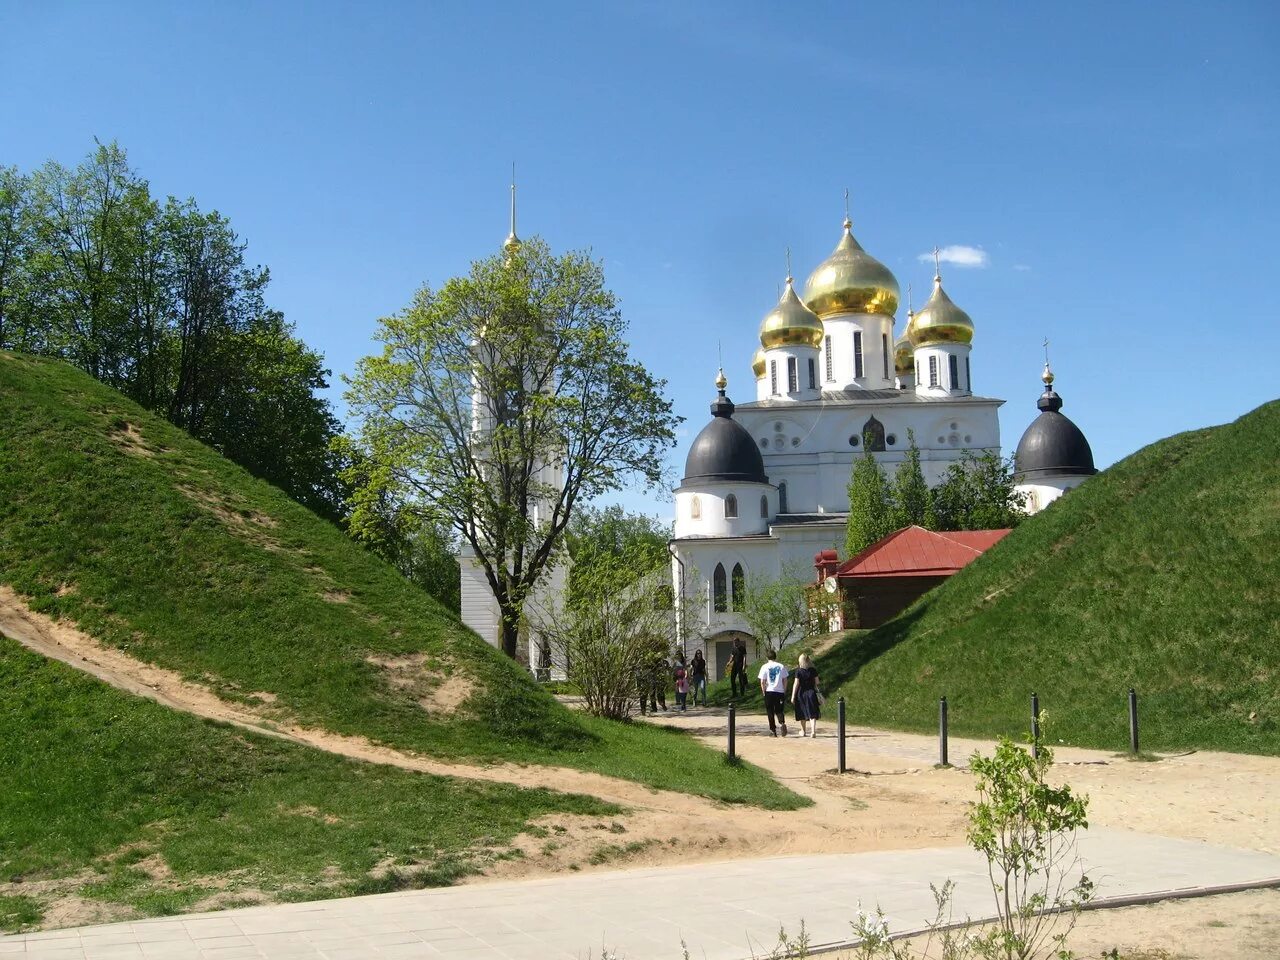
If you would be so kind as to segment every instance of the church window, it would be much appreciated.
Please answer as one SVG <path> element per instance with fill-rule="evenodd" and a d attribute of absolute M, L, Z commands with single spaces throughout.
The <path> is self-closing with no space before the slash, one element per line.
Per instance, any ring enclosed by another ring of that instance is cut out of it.
<path fill-rule="evenodd" d="M 717 564 L 713 576 L 713 601 L 714 611 L 720 613 L 727 612 L 728 606 L 726 573 L 723 564 Z"/>
<path fill-rule="evenodd" d="M 768 518 L 768 501 L 767 496 L 762 495 L 760 499 L 760 514 L 761 518 L 766 519 Z"/>
<path fill-rule="evenodd" d="M 949 356 L 950 388 L 957 391 L 960 387 L 958 368 L 958 357 L 953 354 Z"/>
<path fill-rule="evenodd" d="M 863 426 L 862 433 L 868 450 L 882 452 L 886 449 L 884 425 L 873 415 Z"/>
<path fill-rule="evenodd" d="M 965 383 L 966 389 L 970 392 L 972 392 L 972 386 L 971 373 L 970 358 L 966 355 L 965 364 Z"/>
<path fill-rule="evenodd" d="M 779 513 L 786 513 L 788 509 L 787 504 L 787 485 L 785 481 L 781 481 L 778 486 L 779 503 L 778 510 Z"/>
<path fill-rule="evenodd" d="M 732 597 L 732 605 L 733 609 L 737 610 L 741 609 L 744 600 L 745 588 L 745 573 L 741 563 L 736 563 L 733 569 L 731 581 Z"/>
<path fill-rule="evenodd" d="M 808 358 L 808 373 L 809 389 L 811 390 L 816 389 L 816 361 L 812 358 Z"/>
<path fill-rule="evenodd" d="M 824 351 L 825 355 L 825 379 L 828 381 L 834 381 L 833 368 L 832 345 L 832 339 L 829 335 L 825 337 Z"/>
<path fill-rule="evenodd" d="M 857 447 L 861 441 L 857 435 L 851 435 L 848 442 L 851 447 Z"/>
<path fill-rule="evenodd" d="M 888 434 L 885 439 L 886 444 L 890 446 L 896 445 L 897 439 L 896 434 Z"/>
<path fill-rule="evenodd" d="M 883 376 L 886 381 L 890 378 L 889 363 L 889 357 L 890 353 L 889 346 L 889 338 L 887 334 L 882 334 L 882 348 Z"/>
<path fill-rule="evenodd" d="M 770 363 L 771 387 L 771 395 L 778 395 L 778 387 L 777 364 L 776 360 L 771 360 Z"/>
<path fill-rule="evenodd" d="M 701 503 L 700 498 L 696 495 L 691 498 L 690 505 L 690 514 L 692 519 L 696 520 L 701 518 Z"/>
<path fill-rule="evenodd" d="M 793 357 L 788 357 L 788 393 L 794 393 L 798 391 L 798 365 L 797 358 Z"/>
<path fill-rule="evenodd" d="M 730 519 L 737 518 L 738 514 L 738 503 L 735 495 L 731 494 L 725 498 L 725 518 Z"/>
<path fill-rule="evenodd" d="M 938 379 L 939 374 L 937 358 L 936 354 L 929 357 L 929 387 L 935 387 L 939 386 Z"/>
<path fill-rule="evenodd" d="M 917 384 L 920 383 L 920 364 L 918 360 L 914 363 L 915 373 L 915 380 Z"/>
<path fill-rule="evenodd" d="M 854 337 L 854 369 L 856 379 L 861 379 L 864 375 L 863 342 L 861 331 L 855 331 L 853 335 Z"/>

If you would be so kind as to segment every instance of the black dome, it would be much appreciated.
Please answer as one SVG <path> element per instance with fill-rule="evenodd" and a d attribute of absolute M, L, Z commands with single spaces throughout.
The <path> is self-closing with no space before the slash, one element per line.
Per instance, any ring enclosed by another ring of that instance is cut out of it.
<path fill-rule="evenodd" d="M 686 461 L 684 482 L 725 481 L 767 483 L 762 456 L 754 440 L 744 427 L 732 420 L 734 406 L 721 389 L 718 397 L 711 405 L 712 419 L 700 432 L 693 442 Z"/>
<path fill-rule="evenodd" d="M 1024 432 L 1015 453 L 1015 472 L 1019 480 L 1030 480 L 1053 475 L 1092 475 L 1097 473 L 1090 446 L 1082 431 L 1068 418 L 1060 413 L 1063 401 L 1051 387 L 1040 397 L 1037 405 L 1042 412 Z"/>

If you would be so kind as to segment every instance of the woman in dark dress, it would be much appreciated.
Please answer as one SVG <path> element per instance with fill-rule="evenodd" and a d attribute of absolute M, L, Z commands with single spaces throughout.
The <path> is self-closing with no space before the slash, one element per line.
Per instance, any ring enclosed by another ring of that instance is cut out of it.
<path fill-rule="evenodd" d="M 800 725 L 802 736 L 816 737 L 816 724 L 820 716 L 819 689 L 819 677 L 807 654 L 800 654 L 799 666 L 794 675 L 792 697 L 797 721 Z"/>

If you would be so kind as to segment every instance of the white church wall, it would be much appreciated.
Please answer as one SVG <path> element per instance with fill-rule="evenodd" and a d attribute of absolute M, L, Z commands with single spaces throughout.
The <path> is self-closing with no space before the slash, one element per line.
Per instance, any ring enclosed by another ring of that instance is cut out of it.
<path fill-rule="evenodd" d="M 676 508 L 675 537 L 740 537 L 764 532 L 768 522 L 777 512 L 777 488 L 770 484 L 746 483 L 718 483 L 686 484 L 675 491 Z M 726 501 L 731 494 L 737 500 L 737 518 L 726 516 Z M 761 497 L 767 503 L 767 516 L 761 516 Z"/>
<path fill-rule="evenodd" d="M 890 389 L 893 385 L 892 346 L 893 318 L 879 315 L 857 314 L 843 314 L 823 320 L 825 334 L 820 362 L 824 386 L 828 389 Z M 856 363 L 855 332 L 862 333 L 862 376 L 857 375 Z M 885 347 L 884 338 L 888 336 L 888 377 L 885 376 Z M 826 378 L 828 342 L 830 346 L 830 368 L 833 376 Z"/>
<path fill-rule="evenodd" d="M 1015 486 L 1015 491 L 1026 495 L 1028 512 L 1035 514 L 1039 512 L 1061 497 L 1065 492 L 1078 486 L 1090 477 L 1080 475 L 1040 478 L 1035 483 L 1020 483 Z"/>

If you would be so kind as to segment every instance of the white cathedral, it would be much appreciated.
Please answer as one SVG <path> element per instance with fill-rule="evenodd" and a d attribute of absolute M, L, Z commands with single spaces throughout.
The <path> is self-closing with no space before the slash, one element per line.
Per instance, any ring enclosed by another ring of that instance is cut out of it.
<path fill-rule="evenodd" d="M 809 276 L 800 295 L 789 275 L 779 302 L 763 319 L 753 365 L 755 399 L 734 405 L 723 370 L 718 374 L 710 420 L 693 441 L 675 497 L 672 577 L 680 609 L 690 621 L 679 627 L 688 655 L 701 646 L 716 678 L 723 675 L 733 635 L 752 636 L 738 608 L 745 584 L 756 579 L 810 578 L 816 553 L 843 546 L 848 506 L 847 487 L 853 463 L 867 443 L 889 478 L 905 458 L 913 434 L 926 481 L 939 484 L 950 465 L 969 453 L 1000 452 L 998 409 L 1004 401 L 974 393 L 970 357 L 975 323 L 948 295 L 936 270 L 932 294 L 919 311 L 908 310 L 904 332 L 894 335 L 900 288 L 891 271 L 859 246 L 847 215 L 837 247 Z M 1015 456 L 1018 486 L 1034 513 L 1096 472 L 1089 444 L 1077 426 L 1059 412 L 1062 405 L 1046 363 L 1040 416 L 1025 431 Z M 495 631 L 493 604 L 463 557 L 463 620 L 492 642 Z"/>

